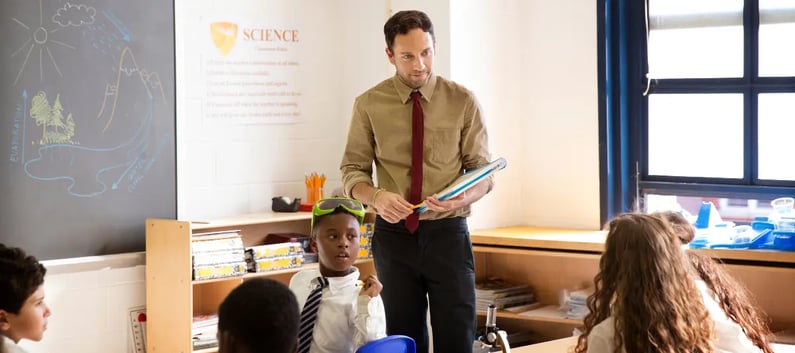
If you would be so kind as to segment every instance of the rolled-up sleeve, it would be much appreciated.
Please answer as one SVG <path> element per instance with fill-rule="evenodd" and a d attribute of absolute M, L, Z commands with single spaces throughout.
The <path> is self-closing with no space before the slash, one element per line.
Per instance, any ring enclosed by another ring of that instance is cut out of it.
<path fill-rule="evenodd" d="M 491 158 L 488 146 L 488 135 L 480 105 L 474 95 L 470 95 L 471 99 L 467 101 L 467 105 L 464 111 L 464 123 L 462 131 L 461 142 L 462 163 L 465 170 L 471 170 L 489 163 Z M 494 184 L 494 179 L 492 174 L 484 180 L 488 183 L 488 191 L 492 191 Z"/>
<path fill-rule="evenodd" d="M 366 100 L 366 96 L 364 95 L 356 98 L 350 123 L 347 142 L 340 167 L 342 175 L 343 193 L 348 197 L 352 197 L 352 190 L 355 185 L 359 183 L 366 183 L 373 186 L 372 171 L 372 167 L 375 153 L 374 148 L 374 138 L 372 124 L 368 115 L 362 108 Z"/>

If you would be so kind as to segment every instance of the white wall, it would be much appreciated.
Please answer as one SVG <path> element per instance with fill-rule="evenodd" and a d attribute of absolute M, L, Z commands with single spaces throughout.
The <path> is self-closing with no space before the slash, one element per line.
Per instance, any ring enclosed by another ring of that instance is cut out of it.
<path fill-rule="evenodd" d="M 517 145 L 526 153 L 521 163 L 526 168 L 521 196 L 525 199 L 522 224 L 600 229 L 598 133 L 597 36 L 596 2 L 588 0 L 553 1 L 533 0 L 520 2 L 522 44 L 523 69 L 519 78 L 523 93 L 521 112 L 523 118 L 521 143 Z"/>
<path fill-rule="evenodd" d="M 507 158 L 509 167 L 497 174 L 497 186 L 492 193 L 475 205 L 469 225 L 475 229 L 512 225 L 526 225 L 594 229 L 600 228 L 598 137 L 596 3 L 590 0 L 556 1 L 535 0 L 481 1 L 454 1 L 451 6 L 452 58 L 452 78 L 466 85 L 477 94 L 486 113 L 493 154 Z"/>
<path fill-rule="evenodd" d="M 524 92 L 520 78 L 523 74 L 521 51 L 522 43 L 520 25 L 522 17 L 514 15 L 518 13 L 517 1 L 455 1 L 451 7 L 451 43 L 452 59 L 451 78 L 463 84 L 477 94 L 488 126 L 492 156 L 506 158 L 509 166 L 495 175 L 495 187 L 493 191 L 473 206 L 473 213 L 469 221 L 471 228 L 476 229 L 522 224 L 522 212 L 526 202 L 521 193 L 523 186 L 527 181 L 522 177 L 527 169 L 521 161 L 528 152 L 518 147 L 523 139 L 523 131 L 519 128 L 527 117 L 521 110 Z"/>
<path fill-rule="evenodd" d="M 312 49 L 319 90 L 327 93 L 308 114 L 309 121 L 299 124 L 227 126 L 200 120 L 200 95 L 184 95 L 198 66 L 185 55 L 185 44 L 196 36 L 180 32 L 189 21 L 195 21 L 196 1 L 176 1 L 177 26 L 178 100 L 178 214 L 181 219 L 198 219 L 269 210 L 272 195 L 304 196 L 303 173 L 315 170 L 329 175 L 327 192 L 339 184 L 338 168 L 354 96 L 395 72 L 386 60 L 381 29 L 390 10 L 416 8 L 426 11 L 434 21 L 438 40 L 436 71 L 467 86 L 477 94 L 486 115 L 493 155 L 506 157 L 509 167 L 497 174 L 497 188 L 475 205 L 469 225 L 474 229 L 513 225 L 535 225 L 594 229 L 599 227 L 599 205 L 596 28 L 596 3 L 589 0 L 554 1 L 536 0 L 468 0 L 427 2 L 419 0 L 356 0 L 318 1 L 318 8 L 305 14 L 325 23 L 335 39 Z M 126 353 L 127 347 L 126 309 L 144 304 L 144 275 L 142 265 L 116 269 L 51 271 L 46 280 L 47 299 L 54 312 L 42 343 L 22 342 L 31 353 Z"/>

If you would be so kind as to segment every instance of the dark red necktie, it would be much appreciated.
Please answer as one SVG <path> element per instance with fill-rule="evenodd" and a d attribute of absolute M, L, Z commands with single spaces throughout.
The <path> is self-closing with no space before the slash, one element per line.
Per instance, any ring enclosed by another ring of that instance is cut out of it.
<path fill-rule="evenodd" d="M 409 202 L 413 204 L 419 204 L 422 200 L 423 161 L 424 122 L 424 116 L 421 101 L 422 94 L 418 91 L 413 91 L 411 97 L 413 102 L 412 117 L 412 145 L 411 174 L 410 195 Z M 419 212 L 414 212 L 407 217 L 405 224 L 409 232 L 414 233 L 418 226 L 419 222 Z"/>

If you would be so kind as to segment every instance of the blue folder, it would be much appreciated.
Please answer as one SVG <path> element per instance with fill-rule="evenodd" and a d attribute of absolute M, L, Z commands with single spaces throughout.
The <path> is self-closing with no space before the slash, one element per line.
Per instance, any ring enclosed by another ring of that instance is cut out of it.
<path fill-rule="evenodd" d="M 455 180 L 452 184 L 438 193 L 438 199 L 443 201 L 455 197 L 475 185 L 479 181 L 495 172 L 504 169 L 507 165 L 507 161 L 501 157 L 485 165 L 475 169 L 468 171 Z M 421 213 L 427 210 L 427 206 L 423 203 L 416 205 L 415 212 Z"/>

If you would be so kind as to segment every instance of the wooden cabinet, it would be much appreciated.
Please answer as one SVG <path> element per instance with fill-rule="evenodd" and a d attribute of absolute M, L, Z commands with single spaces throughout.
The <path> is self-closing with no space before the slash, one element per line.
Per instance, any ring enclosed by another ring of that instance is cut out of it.
<path fill-rule="evenodd" d="M 226 230 L 239 230 L 245 246 L 261 245 L 268 233 L 289 233 L 310 234 L 311 213 L 305 212 L 291 213 L 268 213 L 244 215 L 199 223 L 164 219 L 146 219 L 146 271 L 147 335 L 147 353 L 192 353 L 191 326 L 193 315 L 216 313 L 219 305 L 231 290 L 248 278 L 269 277 L 287 284 L 293 274 L 302 269 L 316 267 L 317 263 L 304 265 L 299 268 L 257 273 L 249 273 L 243 276 L 197 281 L 192 281 L 191 236 L 195 233 L 201 233 Z M 375 273 L 371 259 L 358 260 L 357 266 L 363 274 Z M 218 350 L 213 348 L 195 352 L 209 353 Z"/>
<path fill-rule="evenodd" d="M 508 227 L 488 230 L 472 231 L 471 236 L 476 262 L 476 275 L 478 279 L 489 277 L 499 277 L 511 282 L 530 284 L 543 308 L 521 314 L 498 312 L 497 325 L 511 331 L 530 330 L 538 334 L 543 341 L 569 336 L 574 328 L 582 325 L 581 320 L 564 319 L 556 310 L 561 289 L 593 286 L 593 276 L 598 272 L 599 258 L 604 246 L 605 232 L 525 227 Z M 795 252 L 729 249 L 711 250 L 691 249 L 721 260 L 733 276 L 747 287 L 756 300 L 757 304 L 769 317 L 773 332 L 795 329 Z"/>

